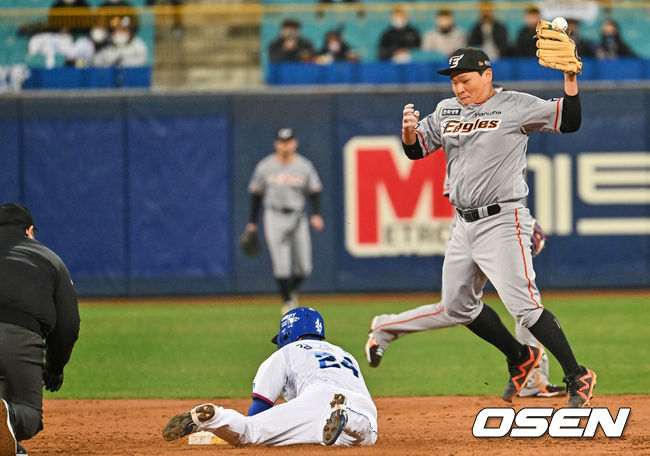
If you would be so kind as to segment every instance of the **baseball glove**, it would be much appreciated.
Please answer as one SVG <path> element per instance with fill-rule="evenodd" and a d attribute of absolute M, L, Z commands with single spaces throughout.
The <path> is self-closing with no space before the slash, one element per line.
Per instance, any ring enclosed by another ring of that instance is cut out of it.
<path fill-rule="evenodd" d="M 545 248 L 545 244 L 547 237 L 539 223 L 535 220 L 533 231 L 531 238 L 532 243 L 531 248 L 531 252 L 533 259 Z"/>
<path fill-rule="evenodd" d="M 569 74 L 580 74 L 583 65 L 576 51 L 575 43 L 569 37 L 566 32 L 559 28 L 555 27 L 552 23 L 542 20 L 540 20 L 536 27 L 537 49 L 536 55 L 539 59 L 539 64 L 548 68 L 557 69 Z"/>
<path fill-rule="evenodd" d="M 242 234 L 240 238 L 240 246 L 242 250 L 246 256 L 253 257 L 259 254 L 261 250 L 261 246 L 259 238 L 257 231 L 253 231 L 246 229 Z"/>

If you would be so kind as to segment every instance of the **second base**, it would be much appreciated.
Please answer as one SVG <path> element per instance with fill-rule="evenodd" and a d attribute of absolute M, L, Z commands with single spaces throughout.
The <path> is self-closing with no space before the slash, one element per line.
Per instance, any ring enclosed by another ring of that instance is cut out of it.
<path fill-rule="evenodd" d="M 200 431 L 189 436 L 188 441 L 188 445 L 211 445 L 215 444 L 219 445 L 229 443 L 224 440 L 207 431 Z"/>

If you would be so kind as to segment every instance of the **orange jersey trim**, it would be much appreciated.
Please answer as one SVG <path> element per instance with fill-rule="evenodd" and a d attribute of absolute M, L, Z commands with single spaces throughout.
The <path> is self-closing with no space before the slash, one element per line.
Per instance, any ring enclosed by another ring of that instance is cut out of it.
<path fill-rule="evenodd" d="M 517 235 L 519 243 L 521 249 L 521 253 L 524 267 L 525 276 L 527 280 L 528 284 L 528 289 L 531 299 L 535 304 L 539 308 L 543 308 L 535 299 L 532 290 L 532 282 L 528 274 L 526 260 L 524 250 L 524 248 L 521 237 L 520 224 L 518 217 L 518 209 L 515 209 L 515 218 L 517 225 L 516 224 Z"/>
<path fill-rule="evenodd" d="M 428 156 L 430 153 L 428 148 L 426 144 L 423 136 L 422 133 L 417 130 L 414 130 L 416 134 L 418 134 L 419 135 L 421 139 L 421 143 L 424 148 L 425 152 L 425 156 Z"/>
<path fill-rule="evenodd" d="M 564 98 L 559 98 L 556 104 L 556 117 L 554 125 L 554 131 L 557 133 L 559 133 L 558 128 L 557 130 L 558 124 L 559 115 L 560 107 L 560 103 L 563 99 Z"/>
<path fill-rule="evenodd" d="M 371 328 L 371 332 L 373 332 L 380 329 L 388 326 L 406 323 L 422 318 L 427 317 L 438 315 L 444 311 L 445 309 L 444 305 L 442 305 L 440 310 L 436 312 L 427 314 L 419 315 L 412 318 L 400 321 L 387 323 L 378 326 L 374 328 Z"/>

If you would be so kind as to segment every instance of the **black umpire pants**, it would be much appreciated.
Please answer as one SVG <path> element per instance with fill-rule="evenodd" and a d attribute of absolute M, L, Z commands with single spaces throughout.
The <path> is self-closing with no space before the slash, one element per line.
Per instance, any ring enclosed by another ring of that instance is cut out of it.
<path fill-rule="evenodd" d="M 0 322 L 0 396 L 7 401 L 12 411 L 13 419 L 13 430 L 18 441 L 29 439 L 38 433 L 43 428 L 42 419 L 42 389 L 44 344 L 40 335 L 32 331 L 19 326 Z"/>

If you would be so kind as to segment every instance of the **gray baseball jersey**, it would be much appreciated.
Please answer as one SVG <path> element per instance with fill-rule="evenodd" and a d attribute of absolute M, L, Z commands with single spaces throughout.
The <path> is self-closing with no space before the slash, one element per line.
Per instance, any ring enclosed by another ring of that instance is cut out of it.
<path fill-rule="evenodd" d="M 249 192 L 263 195 L 264 215 L 264 232 L 273 265 L 273 273 L 276 278 L 288 278 L 292 275 L 306 277 L 311 273 L 312 267 L 309 226 L 305 212 L 306 197 L 311 193 L 321 192 L 322 188 L 321 181 L 311 161 L 297 153 L 289 164 L 280 163 L 274 154 L 270 154 L 258 163 L 249 184 Z"/>
<path fill-rule="evenodd" d="M 450 189 L 450 202 L 459 209 L 478 209 L 483 218 L 470 222 L 457 215 L 448 245 L 442 272 L 442 303 L 446 315 L 453 324 L 467 324 L 473 321 L 483 308 L 482 289 L 488 279 L 492 282 L 505 306 L 521 326 L 528 328 L 536 322 L 543 309 L 536 284 L 530 249 L 534 221 L 523 201 L 528 192 L 525 179 L 527 139 L 532 131 L 559 132 L 562 113 L 562 99 L 544 100 L 528 94 L 511 91 L 503 91 L 495 94 L 482 104 L 471 104 L 464 107 L 456 97 L 441 101 L 433 114 L 426 117 L 416 127 L 416 135 L 425 156 L 441 147 L 445 149 Z M 485 206 L 500 203 L 500 212 L 487 216 Z"/>
<path fill-rule="evenodd" d="M 249 192 L 263 194 L 263 203 L 265 208 L 286 209 L 291 209 L 295 211 L 302 211 L 305 205 L 306 196 L 310 193 L 320 192 L 323 188 L 320 179 L 311 161 L 296 153 L 293 162 L 286 164 L 279 162 L 274 154 L 270 154 L 258 163 L 249 184 Z"/>
<path fill-rule="evenodd" d="M 416 128 L 417 137 L 425 156 L 443 146 L 447 157 L 447 172 L 449 179 L 451 205 L 462 209 L 477 208 L 499 202 L 516 201 L 523 199 L 528 193 L 525 177 L 527 140 L 529 133 L 536 131 L 559 132 L 562 112 L 562 99 L 544 100 L 529 94 L 512 91 L 501 91 L 480 105 L 470 105 L 464 108 L 456 97 L 441 101 L 434 112 L 419 122 Z"/>

